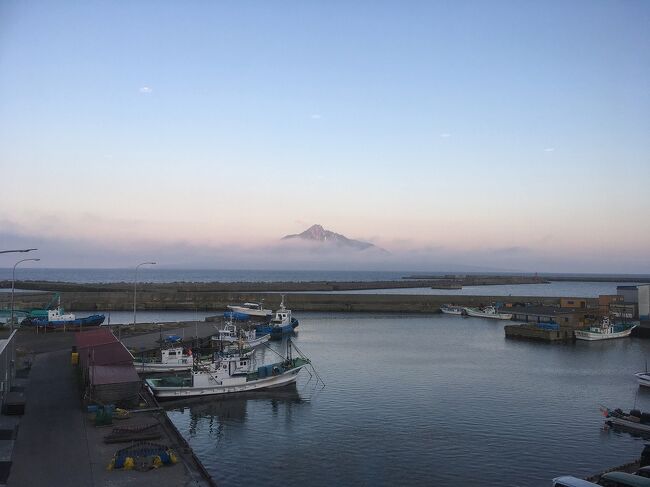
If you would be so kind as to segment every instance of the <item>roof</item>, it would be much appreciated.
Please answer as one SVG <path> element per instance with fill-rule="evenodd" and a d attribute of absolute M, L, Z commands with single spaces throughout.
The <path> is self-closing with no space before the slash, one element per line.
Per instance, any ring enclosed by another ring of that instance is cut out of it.
<path fill-rule="evenodd" d="M 88 367 L 92 365 L 133 365 L 133 357 L 130 352 L 126 349 L 122 343 L 118 342 L 113 343 L 103 344 L 83 348 L 79 353 L 80 364 L 84 367 Z"/>
<path fill-rule="evenodd" d="M 99 385 L 140 382 L 140 379 L 133 366 L 116 366 L 96 365 L 91 367 L 90 368 L 90 381 L 91 385 Z"/>
<path fill-rule="evenodd" d="M 75 333 L 75 340 L 77 348 L 84 348 L 104 344 L 118 342 L 117 338 L 113 334 L 108 328 L 101 328 L 93 330 Z"/>

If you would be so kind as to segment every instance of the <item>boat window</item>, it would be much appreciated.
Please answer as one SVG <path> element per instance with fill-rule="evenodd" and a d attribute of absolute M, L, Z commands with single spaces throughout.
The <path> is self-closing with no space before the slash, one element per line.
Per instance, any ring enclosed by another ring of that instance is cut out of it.
<path fill-rule="evenodd" d="M 176 355 L 176 352 L 175 351 L 171 351 L 170 350 L 169 355 Z"/>

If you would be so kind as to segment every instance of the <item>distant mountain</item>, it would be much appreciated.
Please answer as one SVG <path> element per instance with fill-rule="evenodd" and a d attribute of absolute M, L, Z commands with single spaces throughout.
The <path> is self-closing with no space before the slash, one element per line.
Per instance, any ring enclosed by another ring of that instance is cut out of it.
<path fill-rule="evenodd" d="M 316 242 L 347 249 L 352 249 L 360 251 L 371 249 L 378 250 L 382 252 L 386 252 L 385 250 L 370 243 L 362 241 L 351 239 L 343 235 L 324 229 L 320 224 L 316 224 L 299 234 L 286 235 L 281 240 L 298 240 L 310 242 Z"/>

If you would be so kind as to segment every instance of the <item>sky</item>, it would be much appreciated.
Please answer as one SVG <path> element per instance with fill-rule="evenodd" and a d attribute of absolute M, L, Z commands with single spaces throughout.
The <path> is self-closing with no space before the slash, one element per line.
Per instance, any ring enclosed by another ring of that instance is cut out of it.
<path fill-rule="evenodd" d="M 4 0 L 0 5 L 0 248 L 38 246 L 43 267 L 127 267 L 141 259 L 159 260 L 166 266 L 360 268 L 432 270 L 467 266 L 495 270 L 649 273 L 650 265 L 650 2 L 644 1 L 296 1 L 234 1 L 28 2 Z M 336 255 L 282 248 L 281 236 L 299 232 L 316 223 L 352 238 L 373 242 L 390 252 L 389 256 Z"/>

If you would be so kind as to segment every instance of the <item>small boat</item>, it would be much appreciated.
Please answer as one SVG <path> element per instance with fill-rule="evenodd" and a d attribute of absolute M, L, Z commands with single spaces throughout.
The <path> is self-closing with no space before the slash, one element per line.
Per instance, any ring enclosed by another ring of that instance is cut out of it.
<path fill-rule="evenodd" d="M 196 367 L 189 378 L 177 377 L 167 377 L 156 379 L 146 379 L 146 385 L 157 399 L 176 399 L 180 398 L 245 392 L 280 387 L 294 383 L 300 370 L 311 363 L 308 358 L 301 356 L 294 359 L 291 354 L 291 341 L 287 346 L 287 357 L 283 361 L 267 365 L 256 367 L 254 357 L 236 353 L 217 355 L 214 364 L 208 367 Z"/>
<path fill-rule="evenodd" d="M 53 328 L 72 327 L 99 326 L 105 321 L 105 315 L 93 315 L 81 318 L 77 318 L 73 313 L 65 313 L 63 308 L 60 306 L 52 310 L 48 310 L 47 317 L 28 318 L 23 320 L 23 324 L 42 327 Z"/>
<path fill-rule="evenodd" d="M 228 305 L 227 308 L 234 312 L 245 314 L 251 316 L 267 318 L 271 317 L 273 313 L 272 310 L 264 309 L 261 303 L 247 302 L 241 305 Z"/>
<path fill-rule="evenodd" d="M 627 337 L 637 325 L 628 323 L 614 324 L 610 321 L 609 317 L 605 316 L 598 325 L 591 326 L 585 330 L 575 330 L 575 339 L 584 340 L 592 341 Z"/>
<path fill-rule="evenodd" d="M 260 345 L 270 340 L 270 333 L 262 335 L 257 333 L 256 329 L 247 330 L 239 329 L 231 322 L 225 324 L 223 329 L 219 330 L 217 335 L 212 336 L 211 340 L 221 342 L 228 344 L 233 344 L 241 341 L 242 345 L 247 348 L 252 348 Z"/>
<path fill-rule="evenodd" d="M 292 311 L 285 308 L 284 301 L 284 294 L 281 301 L 280 308 L 276 313 L 270 323 L 271 327 L 270 333 L 271 339 L 278 340 L 284 336 L 292 333 L 299 324 L 298 320 L 292 317 Z"/>
<path fill-rule="evenodd" d="M 650 373 L 646 370 L 645 372 L 641 372 L 634 374 L 637 379 L 639 385 L 641 386 L 650 387 Z"/>
<path fill-rule="evenodd" d="M 601 407 L 601 411 L 605 417 L 605 423 L 610 426 L 617 427 L 646 435 L 650 434 L 650 414 L 641 412 L 640 410 L 634 409 L 627 413 L 618 408 L 613 410 L 605 407 Z"/>
<path fill-rule="evenodd" d="M 469 316 L 476 317 L 505 320 L 510 320 L 514 316 L 510 313 L 503 313 L 499 312 L 497 308 L 493 306 L 485 306 L 477 308 L 469 307 L 465 307 L 464 309 Z"/>
<path fill-rule="evenodd" d="M 459 306 L 455 306 L 450 304 L 446 304 L 440 307 L 440 311 L 445 314 L 458 315 L 462 315 L 464 310 L 464 308 Z"/>
<path fill-rule="evenodd" d="M 134 365 L 137 371 L 143 373 L 170 372 L 186 371 L 191 370 L 194 362 L 192 352 L 189 348 L 186 352 L 182 347 L 171 347 L 161 350 L 161 356 L 160 360 L 155 359 L 149 360 L 134 360 Z"/>

